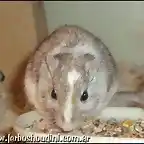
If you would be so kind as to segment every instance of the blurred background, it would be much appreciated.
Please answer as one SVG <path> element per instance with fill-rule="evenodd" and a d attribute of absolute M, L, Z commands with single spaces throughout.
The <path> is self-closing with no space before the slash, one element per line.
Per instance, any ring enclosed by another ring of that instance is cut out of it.
<path fill-rule="evenodd" d="M 82 26 L 101 38 L 106 44 L 112 52 L 116 60 L 119 61 L 123 60 L 133 62 L 139 64 L 144 64 L 144 55 L 143 57 L 144 49 L 144 15 L 143 17 L 144 11 L 144 2 L 142 1 L 125 2 L 125 1 L 112 2 L 108 1 L 109 2 L 85 1 L 69 1 L 65 2 L 59 1 L 52 1 L 46 2 L 45 0 L 44 5 L 48 28 L 50 32 L 60 25 L 67 24 L 76 24 Z"/>

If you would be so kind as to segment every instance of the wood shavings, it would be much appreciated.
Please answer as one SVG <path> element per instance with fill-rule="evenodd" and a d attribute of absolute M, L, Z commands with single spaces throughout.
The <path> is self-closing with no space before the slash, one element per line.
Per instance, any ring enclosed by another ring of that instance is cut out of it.
<path fill-rule="evenodd" d="M 106 121 L 100 119 L 92 120 L 85 119 L 84 122 L 83 126 L 68 133 L 66 134 L 73 135 L 82 135 L 95 136 L 116 137 L 135 138 L 144 138 L 144 120 L 140 119 L 139 119 L 135 121 L 129 120 L 117 121 L 116 119 L 112 118 Z M 40 119 L 38 122 L 34 121 L 32 125 L 30 126 L 26 126 L 26 129 L 33 129 L 33 131 L 37 131 L 45 133 L 56 134 L 60 133 L 63 134 L 64 134 L 62 130 L 58 127 L 56 125 L 54 120 L 52 119 L 48 121 L 43 120 L 45 119 Z"/>

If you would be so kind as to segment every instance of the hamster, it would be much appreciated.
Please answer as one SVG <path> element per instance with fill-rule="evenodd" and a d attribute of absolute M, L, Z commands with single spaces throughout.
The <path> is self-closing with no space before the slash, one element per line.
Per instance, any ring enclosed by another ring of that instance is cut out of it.
<path fill-rule="evenodd" d="M 66 26 L 61 26 L 56 29 L 46 38 L 34 52 L 30 58 L 25 72 L 24 88 L 29 102 L 34 105 L 37 111 L 46 119 L 48 119 L 49 115 L 48 113 L 49 109 L 53 109 L 54 116 L 56 121 L 56 125 L 60 127 L 64 131 L 70 131 L 80 126 L 83 122 L 85 117 L 95 117 L 99 115 L 101 111 L 105 108 L 117 90 L 118 86 L 117 77 L 117 68 L 116 63 L 111 53 L 106 45 L 97 37 L 87 30 L 79 26 L 73 25 L 64 25 Z"/>
<path fill-rule="evenodd" d="M 118 91 L 111 100 L 108 106 L 113 107 L 111 106 L 122 107 L 133 107 L 144 108 L 144 67 L 134 64 L 124 62 L 120 62 L 119 64 L 118 62 L 118 75 L 119 87 Z"/>
<path fill-rule="evenodd" d="M 9 133 L 10 133 L 11 130 L 15 122 L 18 115 L 13 111 L 11 105 L 12 107 L 11 95 L 5 82 L 6 82 L 5 75 L 2 70 L 1 72 L 0 70 L 0 107 L 1 105 L 0 110 L 0 136 L 4 136 Z M 12 118 L 9 118 L 10 117 Z"/>
<path fill-rule="evenodd" d="M 127 62 L 122 62 L 122 61 L 117 63 L 118 71 L 119 75 L 118 73 L 119 89 L 119 91 L 122 92 L 138 92 L 142 91 L 143 88 L 144 90 L 144 67 L 141 65 L 137 65 L 133 63 Z"/>
<path fill-rule="evenodd" d="M 5 80 L 5 76 L 3 72 L 1 70 L 0 73 L 0 82 L 3 82 Z"/>
<path fill-rule="evenodd" d="M 111 100 L 108 105 L 108 107 L 133 107 L 144 108 L 144 93 L 138 92 L 132 92 L 128 91 L 130 92 L 119 92 L 115 93 L 115 94 Z"/>

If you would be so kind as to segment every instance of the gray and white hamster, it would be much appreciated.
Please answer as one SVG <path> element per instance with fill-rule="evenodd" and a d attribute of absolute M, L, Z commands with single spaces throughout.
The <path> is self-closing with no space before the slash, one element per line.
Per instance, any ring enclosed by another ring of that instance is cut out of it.
<path fill-rule="evenodd" d="M 49 35 L 34 52 L 29 61 L 26 70 L 24 83 L 25 85 L 25 91 L 28 99 L 30 103 L 34 105 L 37 111 L 46 119 L 47 119 L 49 115 L 48 112 L 50 108 L 54 110 L 53 114 L 56 120 L 56 124 L 65 131 L 69 131 L 76 128 L 82 124 L 85 117 L 94 117 L 99 115 L 102 110 L 106 107 L 118 88 L 117 75 L 117 69 L 115 61 L 112 55 L 106 45 L 97 37 L 87 30 L 79 26 L 73 25 L 65 25 L 58 28 Z"/>

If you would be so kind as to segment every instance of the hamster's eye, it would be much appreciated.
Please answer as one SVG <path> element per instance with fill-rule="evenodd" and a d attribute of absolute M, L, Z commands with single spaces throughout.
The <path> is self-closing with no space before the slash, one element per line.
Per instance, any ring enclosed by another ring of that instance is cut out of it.
<path fill-rule="evenodd" d="M 51 93 L 51 97 L 56 100 L 57 98 L 57 96 L 55 90 L 53 89 Z"/>
<path fill-rule="evenodd" d="M 88 93 L 86 89 L 81 96 L 80 101 L 86 101 L 88 98 Z"/>

